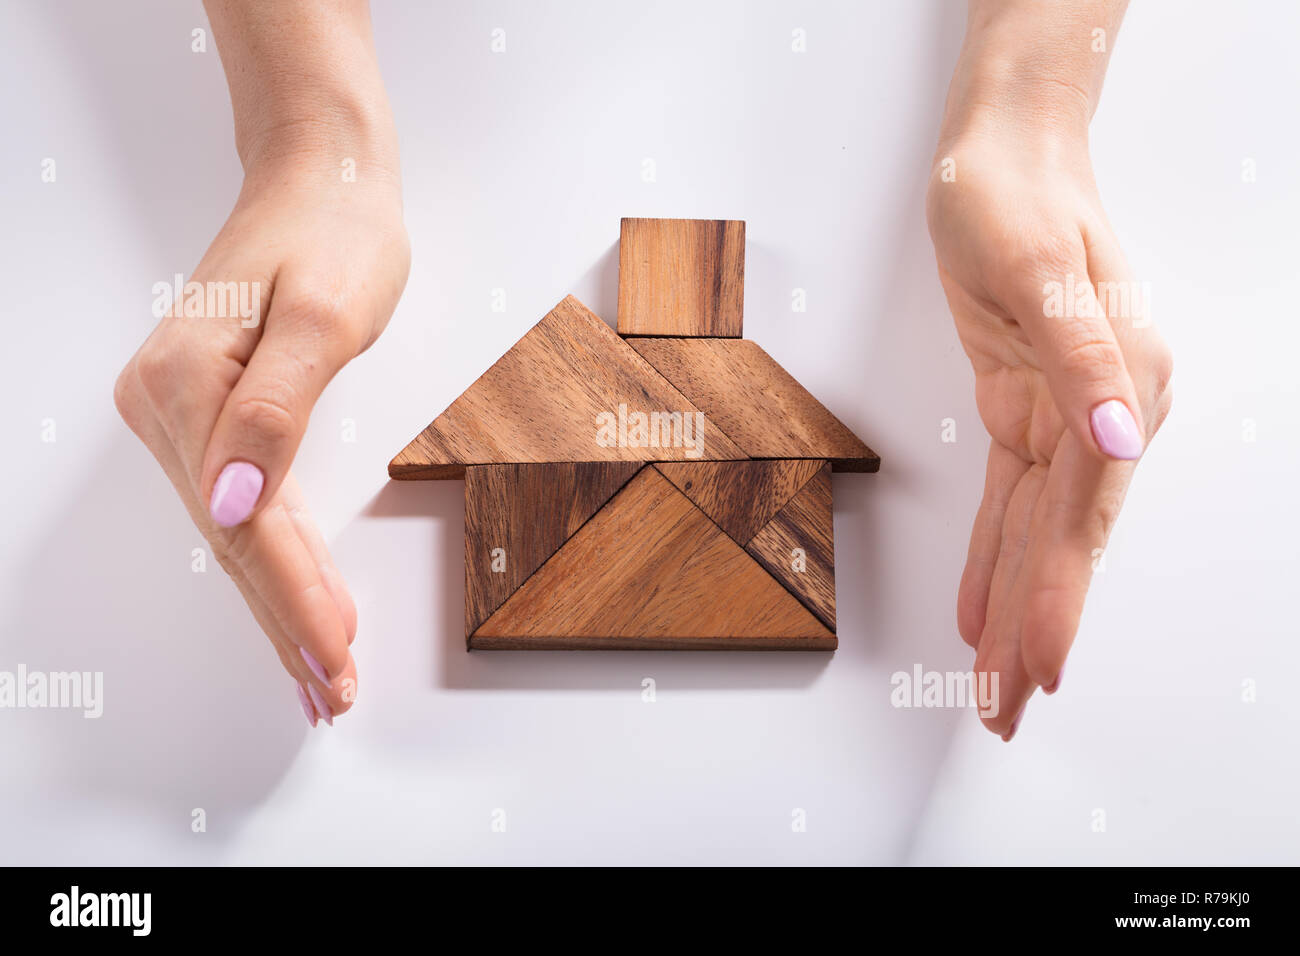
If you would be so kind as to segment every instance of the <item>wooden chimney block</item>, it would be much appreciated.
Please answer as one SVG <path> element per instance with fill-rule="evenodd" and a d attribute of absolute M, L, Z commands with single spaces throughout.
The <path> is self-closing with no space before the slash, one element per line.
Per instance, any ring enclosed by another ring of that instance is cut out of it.
<path fill-rule="evenodd" d="M 470 635 L 538 568 L 594 514 L 643 466 L 641 462 L 585 462 L 571 463 L 472 465 L 466 467 L 465 506 L 465 600 L 466 636 Z"/>
<path fill-rule="evenodd" d="M 794 498 L 750 540 L 746 549 L 774 576 L 795 594 L 832 631 L 836 628 L 835 605 L 832 493 L 830 464 L 825 464 Z"/>
<path fill-rule="evenodd" d="M 740 337 L 743 332 L 745 222 L 739 221 L 623 218 L 621 225 L 617 330 L 623 336 L 675 336 Z"/>

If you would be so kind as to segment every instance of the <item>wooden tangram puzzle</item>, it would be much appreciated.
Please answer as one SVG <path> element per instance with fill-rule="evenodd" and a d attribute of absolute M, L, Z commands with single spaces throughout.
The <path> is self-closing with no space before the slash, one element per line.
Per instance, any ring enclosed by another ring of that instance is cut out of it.
<path fill-rule="evenodd" d="M 390 462 L 394 479 L 465 479 L 465 615 L 468 648 L 529 649 L 626 648 L 675 649 L 835 649 L 836 639 L 831 471 L 876 472 L 880 459 L 742 331 L 745 223 L 737 221 L 622 219 L 617 334 L 573 296 L 564 299 Z"/>

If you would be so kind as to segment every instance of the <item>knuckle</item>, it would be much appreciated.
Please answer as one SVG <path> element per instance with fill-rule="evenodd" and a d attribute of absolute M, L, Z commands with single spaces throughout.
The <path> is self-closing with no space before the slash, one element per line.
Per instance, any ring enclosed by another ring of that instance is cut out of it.
<path fill-rule="evenodd" d="M 270 444 L 276 444 L 292 439 L 299 431 L 297 417 L 293 411 L 293 398 L 288 387 L 264 390 L 257 395 L 239 398 L 232 410 L 236 428 L 258 441 Z"/>
<path fill-rule="evenodd" d="M 210 545 L 214 559 L 228 576 L 234 578 L 238 569 L 238 564 L 227 545 L 214 541 L 210 541 Z"/>
<path fill-rule="evenodd" d="M 1104 547 L 1119 516 L 1121 503 L 1107 495 L 1097 503 L 1091 519 L 1085 539 L 1098 547 Z"/>
<path fill-rule="evenodd" d="M 1087 282 L 1086 271 L 1079 265 L 1083 253 L 1079 238 L 1057 229 L 1035 228 L 1007 243 L 1012 250 L 1000 260 L 1008 275 L 1021 277 L 1033 284 L 1036 293 L 1041 295 L 1043 282 L 1064 282 L 1067 275 L 1073 273 L 1076 282 Z"/>
<path fill-rule="evenodd" d="M 242 526 L 232 529 L 224 529 L 208 538 L 215 558 L 226 573 L 233 578 L 241 572 L 253 542 L 253 537 L 248 526 Z"/>
<path fill-rule="evenodd" d="M 1047 506 L 1048 512 L 1054 523 L 1069 529 L 1069 536 L 1081 560 L 1091 560 L 1094 549 L 1105 547 L 1119 514 L 1121 503 L 1108 495 L 1095 500 L 1082 502 L 1063 499 L 1051 502 Z"/>
<path fill-rule="evenodd" d="M 140 351 L 136 359 L 136 369 L 140 385 L 150 400 L 157 402 L 165 402 L 171 395 L 178 373 L 177 369 L 181 359 L 180 350 L 166 339 L 149 341 Z"/>
<path fill-rule="evenodd" d="M 328 338 L 348 337 L 351 333 L 351 314 L 337 297 L 321 293 L 297 293 L 279 311 L 277 320 L 296 331 Z"/>
<path fill-rule="evenodd" d="M 1155 391 L 1156 395 L 1163 395 L 1168 391 L 1174 370 L 1174 363 L 1172 351 L 1162 338 L 1155 345 L 1150 361 L 1156 384 Z"/>
<path fill-rule="evenodd" d="M 1152 434 L 1160 428 L 1168 416 L 1172 407 L 1173 397 L 1172 387 L 1166 386 L 1156 403 L 1151 430 Z"/>
<path fill-rule="evenodd" d="M 1087 382 L 1097 382 L 1107 380 L 1118 374 L 1123 368 L 1122 355 L 1117 345 L 1113 342 L 1081 335 L 1064 335 L 1058 343 L 1058 363 L 1066 374 Z"/>
<path fill-rule="evenodd" d="M 138 432 L 144 419 L 143 397 L 140 393 L 139 381 L 133 360 L 119 374 L 114 384 L 113 393 L 114 404 L 121 418 L 132 430 Z"/>
<path fill-rule="evenodd" d="M 988 281 L 995 298 L 1004 299 L 1019 322 L 1037 325 L 1051 321 L 1063 314 L 1072 314 L 1091 305 L 1092 293 L 1085 267 L 1080 265 L 1081 253 L 1066 236 L 1053 235 L 1048 237 L 1011 239 L 1006 241 L 1015 248 L 996 257 Z"/>
<path fill-rule="evenodd" d="M 1148 439 L 1161 427 L 1172 406 L 1172 383 L 1174 364 L 1172 351 L 1160 334 L 1151 328 L 1150 338 L 1144 341 L 1139 362 L 1144 374 L 1138 381 L 1146 407 L 1150 409 L 1148 427 Z"/>
<path fill-rule="evenodd" d="M 998 555 L 999 561 L 1012 561 L 1027 550 L 1029 543 L 1029 536 L 1027 530 L 1023 531 L 1013 532 L 1006 531 L 1000 541 Z"/>

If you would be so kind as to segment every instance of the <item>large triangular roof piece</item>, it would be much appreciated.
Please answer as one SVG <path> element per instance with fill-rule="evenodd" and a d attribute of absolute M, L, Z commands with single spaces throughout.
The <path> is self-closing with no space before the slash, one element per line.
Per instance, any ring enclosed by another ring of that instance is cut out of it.
<path fill-rule="evenodd" d="M 699 408 L 752 459 L 829 459 L 835 471 L 878 472 L 880 458 L 754 341 L 737 338 L 629 338 L 630 345 Z"/>
<path fill-rule="evenodd" d="M 633 447 L 624 442 L 597 442 L 597 415 L 617 415 L 621 405 L 632 412 L 696 413 L 698 409 L 599 318 L 573 296 L 567 296 L 390 462 L 389 475 L 398 479 L 443 479 L 464 477 L 465 465 L 594 461 L 733 460 L 749 457 L 704 416 L 698 433 L 690 436 L 699 451 L 685 446 Z"/>

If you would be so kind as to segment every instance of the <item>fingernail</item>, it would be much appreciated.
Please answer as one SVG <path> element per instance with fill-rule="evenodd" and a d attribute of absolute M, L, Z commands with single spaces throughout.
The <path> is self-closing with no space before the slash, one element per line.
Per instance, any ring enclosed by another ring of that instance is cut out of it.
<path fill-rule="evenodd" d="M 246 462 L 231 462 L 225 466 L 215 482 L 210 502 L 210 514 L 214 521 L 222 527 L 232 527 L 241 523 L 248 518 L 256 504 L 264 483 L 263 473 L 258 467 Z"/>
<path fill-rule="evenodd" d="M 314 656 L 305 647 L 300 647 L 300 653 L 306 663 L 314 675 L 328 688 L 332 686 L 330 678 L 326 670 Z"/>
<path fill-rule="evenodd" d="M 1023 708 L 1012 723 L 1007 733 L 1001 738 L 1005 742 L 1010 742 L 1016 734 L 1023 718 L 1024 711 Z"/>
<path fill-rule="evenodd" d="M 1044 693 L 1050 695 L 1055 693 L 1059 688 L 1064 672 L 1064 665 L 1063 665 L 1057 676 L 1050 684 L 1043 687 Z"/>
<path fill-rule="evenodd" d="M 1090 421 L 1093 434 L 1101 450 L 1111 457 L 1124 460 L 1132 460 L 1140 457 L 1143 449 L 1143 443 L 1134 418 L 1125 404 L 1117 400 L 1110 400 L 1100 404 L 1091 411 Z"/>
<path fill-rule="evenodd" d="M 313 729 L 317 723 L 317 717 L 311 701 L 306 692 L 301 684 L 296 684 L 296 689 L 303 711 Z"/>
<path fill-rule="evenodd" d="M 315 707 L 317 713 L 326 721 L 327 725 L 332 726 L 333 720 L 332 710 L 322 696 L 314 686 L 308 685 L 308 692 Z"/>

